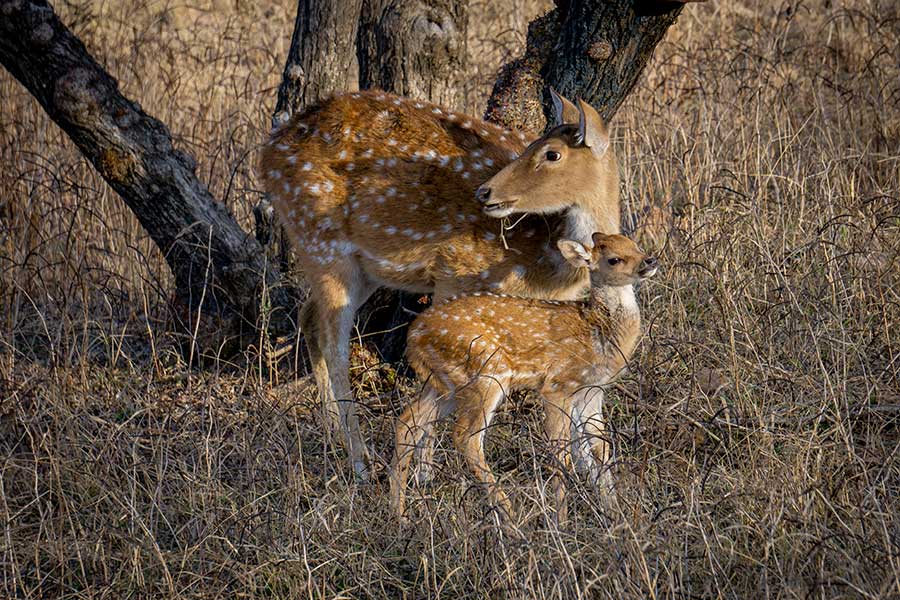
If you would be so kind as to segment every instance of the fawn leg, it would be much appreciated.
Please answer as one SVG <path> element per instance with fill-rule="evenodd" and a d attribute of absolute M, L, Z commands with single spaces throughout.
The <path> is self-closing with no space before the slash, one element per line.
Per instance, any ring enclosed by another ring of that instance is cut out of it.
<path fill-rule="evenodd" d="M 609 469 L 610 447 L 605 434 L 605 424 L 602 417 L 603 391 L 599 386 L 588 386 L 578 391 L 575 395 L 573 406 L 573 450 L 579 467 L 588 472 L 591 482 L 607 491 L 612 489 L 612 476 Z"/>
<path fill-rule="evenodd" d="M 570 449 L 572 441 L 572 421 L 570 399 L 566 394 L 556 393 L 552 394 L 544 393 L 544 404 L 545 414 L 544 423 L 545 433 L 552 453 L 551 458 L 553 462 L 553 488 L 556 511 L 557 524 L 561 525 L 566 522 L 568 509 L 565 486 L 565 473 L 570 467 Z"/>
<path fill-rule="evenodd" d="M 414 479 L 417 485 L 423 486 L 432 481 L 434 476 L 434 452 L 435 448 L 434 423 L 443 418 L 451 411 L 455 403 L 447 404 L 439 403 L 439 414 L 431 421 L 422 425 L 423 434 L 414 450 L 415 454 L 415 465 Z"/>
<path fill-rule="evenodd" d="M 421 486 L 433 480 L 433 465 L 435 444 L 434 429 L 434 424 L 448 415 L 456 408 L 455 390 L 460 382 L 456 382 L 445 374 L 433 374 L 434 379 L 429 379 L 425 386 L 441 390 L 451 390 L 444 393 L 434 392 L 440 394 L 437 401 L 438 413 L 435 418 L 421 425 L 424 433 L 415 448 L 415 458 L 416 470 L 414 474 L 416 483 Z"/>
<path fill-rule="evenodd" d="M 426 386 L 419 398 L 408 406 L 398 419 L 395 430 L 395 450 L 390 473 L 390 498 L 394 511 L 398 518 L 402 520 L 405 508 L 405 492 L 407 484 L 407 473 L 409 465 L 416 451 L 423 439 L 429 432 L 433 423 L 439 416 L 438 393 L 432 386 Z"/>
<path fill-rule="evenodd" d="M 490 501 L 504 511 L 506 516 L 512 516 L 512 507 L 508 497 L 498 484 L 495 476 L 487 463 L 484 452 L 484 438 L 498 405 L 505 395 L 502 385 L 494 379 L 482 378 L 457 391 L 458 416 L 454 429 L 454 442 L 458 450 L 463 454 L 469 467 L 476 479 L 486 487 Z"/>

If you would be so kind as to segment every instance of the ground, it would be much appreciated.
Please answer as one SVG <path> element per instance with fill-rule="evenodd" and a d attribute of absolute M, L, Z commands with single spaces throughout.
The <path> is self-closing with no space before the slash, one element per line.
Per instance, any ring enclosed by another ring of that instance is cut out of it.
<path fill-rule="evenodd" d="M 616 449 L 618 499 L 610 506 L 582 482 L 572 481 L 571 522 L 560 530 L 551 519 L 538 408 L 530 397 L 512 401 L 489 433 L 489 458 L 519 509 L 514 533 L 497 527 L 495 517 L 444 439 L 433 485 L 411 490 L 412 526 L 400 532 L 388 510 L 384 480 L 360 487 L 347 480 L 342 456 L 329 451 L 311 383 L 298 356 L 287 352 L 279 363 L 255 349 L 230 360 L 187 365 L 177 351 L 166 316 L 170 282 L 163 260 L 133 217 L 15 80 L 0 72 L 0 244 L 0 596 L 31 598 L 169 597 L 345 597 L 890 598 L 900 597 L 900 463 L 900 301 L 897 275 L 900 221 L 900 7 L 887 0 L 744 2 L 689 4 L 612 125 L 623 176 L 624 212 L 637 239 L 661 258 L 662 271 L 639 291 L 646 333 L 628 375 L 609 394 Z M 259 188 L 253 168 L 257 146 L 265 137 L 292 25 L 293 2 L 118 2 L 80 0 L 53 4 L 130 95 L 171 127 L 178 145 L 198 157 L 198 173 L 248 228 Z M 359 349 L 353 374 L 376 457 L 390 456 L 392 418 L 416 390 L 417 382 Z M 495 66 L 521 40 L 523 11 L 502 25 L 497 14 L 474 21 L 471 113 L 481 112 Z"/>

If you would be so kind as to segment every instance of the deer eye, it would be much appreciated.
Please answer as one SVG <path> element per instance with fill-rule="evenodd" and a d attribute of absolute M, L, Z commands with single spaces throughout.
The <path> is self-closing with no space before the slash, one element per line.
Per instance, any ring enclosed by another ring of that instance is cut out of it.
<path fill-rule="evenodd" d="M 556 151 L 551 150 L 546 152 L 545 156 L 548 161 L 555 162 L 561 160 L 561 154 Z"/>
<path fill-rule="evenodd" d="M 622 259 L 613 257 L 614 258 L 609 258 L 607 261 L 610 266 L 614 266 L 620 263 Z"/>

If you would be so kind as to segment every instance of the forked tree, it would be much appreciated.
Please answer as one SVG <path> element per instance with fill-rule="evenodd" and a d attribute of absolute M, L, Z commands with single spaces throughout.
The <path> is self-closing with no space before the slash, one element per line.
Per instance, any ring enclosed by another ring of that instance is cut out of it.
<path fill-rule="evenodd" d="M 89 53 L 82 42 L 62 23 L 47 0 L 1 0 L 0 7 L 0 62 L 33 96 L 126 203 L 161 250 L 174 275 L 177 297 L 189 315 L 206 315 L 235 342 L 257 327 L 262 290 L 271 295 L 266 305 L 275 308 L 267 322 L 273 330 L 287 331 L 295 327 L 296 293 L 283 284 L 279 267 L 268 260 L 263 247 L 204 186 L 195 174 L 196 159 L 174 145 L 167 127 L 120 93 L 116 80 Z M 338 90 L 375 86 L 455 107 L 463 64 L 467 3 L 463 0 L 422 0 L 400 4 L 378 0 L 299 0 L 297 19 L 276 114 L 294 110 Z M 530 25 L 525 56 L 504 67 L 491 98 L 487 119 L 511 127 L 540 130 L 550 104 L 543 91 L 550 85 L 566 96 L 585 98 L 608 120 L 626 97 L 657 44 L 683 7 L 680 2 L 629 0 L 558 0 L 556 9 Z"/>
<path fill-rule="evenodd" d="M 275 115 L 276 129 L 261 156 L 260 173 L 266 191 L 297 250 L 297 260 L 311 289 L 300 316 L 320 395 L 333 431 L 339 431 L 346 442 L 355 472 L 365 478 L 368 463 L 365 440 L 349 379 L 349 345 L 355 314 L 379 286 L 422 293 L 434 292 L 436 301 L 449 295 L 490 289 L 532 297 L 569 298 L 584 286 L 583 273 L 558 260 L 556 254 L 542 251 L 559 234 L 588 244 L 593 231 L 619 232 L 618 175 L 605 124 L 594 108 L 582 101 L 579 107 L 554 94 L 555 118 L 550 132 L 523 152 L 528 136 L 423 100 L 377 92 L 344 94 L 319 102 L 289 119 L 290 106 Z M 507 242 L 498 219 L 513 213 L 542 213 L 549 216 L 520 221 L 514 241 Z M 528 62 L 506 72 L 512 82 L 524 77 L 534 81 L 541 73 L 527 72 Z M 598 15 L 575 12 L 569 16 L 579 27 Z M 493 113 L 503 114 L 503 101 L 492 102 Z M 603 26 L 614 15 L 600 15 Z M 544 50 L 548 57 L 559 58 L 556 52 Z"/>

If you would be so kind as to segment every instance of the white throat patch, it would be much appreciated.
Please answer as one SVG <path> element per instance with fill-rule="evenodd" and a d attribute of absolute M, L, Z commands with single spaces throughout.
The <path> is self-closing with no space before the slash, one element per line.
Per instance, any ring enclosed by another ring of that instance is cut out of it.
<path fill-rule="evenodd" d="M 570 239 L 580 242 L 589 247 L 593 246 L 592 236 L 598 229 L 598 225 L 592 214 L 586 211 L 579 206 L 573 206 L 567 210 L 566 219 L 566 227 L 564 237 Z"/>
<path fill-rule="evenodd" d="M 596 294 L 608 308 L 611 313 L 615 313 L 619 309 L 623 310 L 626 314 L 633 314 L 639 312 L 633 285 L 609 287 L 605 286 L 592 288 L 592 293 Z"/>

